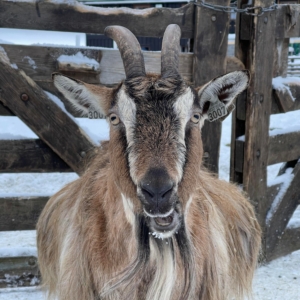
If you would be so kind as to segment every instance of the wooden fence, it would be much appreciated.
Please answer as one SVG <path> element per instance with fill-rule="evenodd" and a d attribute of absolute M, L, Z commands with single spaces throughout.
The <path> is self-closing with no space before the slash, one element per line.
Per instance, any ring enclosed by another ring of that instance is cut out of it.
<path fill-rule="evenodd" d="M 291 155 L 287 145 L 278 146 L 276 137 L 268 139 L 269 114 L 279 112 L 285 107 L 285 96 L 278 91 L 272 92 L 273 68 L 277 76 L 284 73 L 284 51 L 277 53 L 276 59 L 273 58 L 273 49 L 280 49 L 275 45 L 288 45 L 288 37 L 300 35 L 300 18 L 293 19 L 293 11 L 290 6 L 280 6 L 276 11 L 268 12 L 260 17 L 244 15 L 238 18 L 237 27 L 236 54 L 238 58 L 226 57 L 229 14 L 221 11 L 216 11 L 190 3 L 178 9 L 162 8 L 152 8 L 141 10 L 122 8 L 111 9 L 90 7 L 75 2 L 41 1 L 16 1 L 1 0 L 0 5 L 0 27 L 92 33 L 103 34 L 105 27 L 109 25 L 123 25 L 139 36 L 161 37 L 168 24 L 175 23 L 181 27 L 183 38 L 193 39 L 193 53 L 181 53 L 179 62 L 181 74 L 195 86 L 199 86 L 215 77 L 230 71 L 242 69 L 246 66 L 252 73 L 251 85 L 247 92 L 238 99 L 236 112 L 233 117 L 233 129 L 231 171 L 231 179 L 242 184 L 255 204 L 261 223 L 265 231 L 266 245 L 271 246 L 272 251 L 266 251 L 267 259 L 283 254 L 300 246 L 296 240 L 293 247 L 287 246 L 286 250 L 279 244 L 275 231 L 287 224 L 287 220 L 296 206 L 297 200 L 284 199 L 283 203 L 288 205 L 289 209 L 275 214 L 271 221 L 272 227 L 264 227 L 266 214 L 272 201 L 269 190 L 266 185 L 266 166 L 277 161 L 292 161 L 299 158 L 300 152 L 294 147 L 296 143 L 295 136 L 284 136 L 295 149 Z M 0 172 L 67 172 L 74 171 L 80 174 L 84 171 L 86 158 L 97 152 L 97 147 L 89 137 L 66 112 L 61 109 L 45 94 L 44 90 L 58 96 L 72 115 L 76 114 L 54 87 L 51 78 L 51 73 L 58 71 L 93 84 L 113 85 L 125 78 L 122 61 L 118 50 L 111 49 L 41 46 L 28 46 L 1 44 L 4 51 L 0 51 L 0 116 L 17 116 L 36 133 L 39 139 L 17 140 L 0 140 Z M 34 229 L 38 217 L 48 197 L 36 197 L 16 198 L 8 197 L 0 199 L 0 230 L 17 230 Z M 203 129 L 204 161 L 207 167 L 217 173 L 220 144 L 221 123 L 207 123 Z M 57 62 L 60 55 L 73 55 L 79 52 L 97 61 L 100 65 L 99 70 L 88 70 L 81 67 L 63 66 Z M 35 258 L 26 257 L 15 263 L 0 259 L 0 278 L 6 272 L 21 274 L 25 270 L 37 272 Z M 146 71 L 160 73 L 160 53 L 144 52 Z M 290 192 L 296 191 L 299 195 L 296 179 L 299 181 L 298 163 L 295 167 L 295 183 L 291 185 Z M 254 0 L 255 6 L 268 6 L 273 1 L 267 0 Z M 210 4 L 229 5 L 230 0 L 208 0 Z M 29 56 L 35 63 L 35 69 L 23 58 Z M 300 102 L 296 101 L 288 109 L 300 109 Z M 291 235 L 297 237 L 298 231 L 288 231 L 284 237 Z M 270 156 L 268 150 L 275 149 L 275 154 Z M 244 142 L 237 138 L 245 134 Z M 239 1 L 240 6 L 247 1 Z M 294 24 L 291 28 L 289 20 Z"/>
<path fill-rule="evenodd" d="M 271 114 L 284 113 L 300 109 L 300 86 L 299 81 L 287 80 L 285 89 L 272 87 L 272 78 L 280 76 L 285 77 L 287 73 L 289 38 L 300 36 L 300 30 L 299 5 L 280 5 L 275 11 L 271 11 L 259 17 L 244 15 L 239 15 L 237 21 L 236 45 L 235 54 L 251 72 L 252 78 L 250 86 L 246 92 L 237 99 L 237 107 L 233 115 L 233 122 L 231 151 L 231 180 L 244 185 L 244 189 L 249 195 L 255 206 L 259 220 L 264 232 L 263 249 L 266 260 L 270 260 L 300 248 L 300 228 L 287 228 L 288 223 L 294 211 L 300 203 L 300 130 L 276 135 L 269 135 L 269 122 Z M 281 168 L 280 175 L 289 167 L 293 168 L 293 179 L 286 191 L 280 195 L 282 184 L 271 186 L 267 186 L 267 166 L 280 162 L 286 162 L 286 166 Z M 273 0 L 254 0 L 253 6 L 268 7 L 273 4 Z M 238 1 L 239 8 L 243 8 L 247 1 Z"/>

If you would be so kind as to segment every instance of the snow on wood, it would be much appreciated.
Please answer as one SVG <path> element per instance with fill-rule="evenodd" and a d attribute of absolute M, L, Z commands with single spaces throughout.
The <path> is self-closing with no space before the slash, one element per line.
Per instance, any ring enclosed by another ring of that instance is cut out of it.
<path fill-rule="evenodd" d="M 287 226 L 287 228 L 300 228 L 300 204 L 295 211 Z"/>
<path fill-rule="evenodd" d="M 300 78 L 298 77 L 289 77 L 285 78 L 281 77 L 275 77 L 277 78 L 273 78 L 272 83 L 273 89 L 285 93 L 287 93 L 294 102 L 296 98 L 293 96 L 291 91 L 289 85 L 300 85 Z"/>
<path fill-rule="evenodd" d="M 38 68 L 37 67 L 35 62 L 31 57 L 27 56 L 26 56 L 21 60 L 24 61 L 24 60 L 27 61 L 30 66 L 34 69 Z"/>
<path fill-rule="evenodd" d="M 280 188 L 267 214 L 266 221 L 267 225 L 268 225 L 273 215 L 276 211 L 287 190 L 289 187 L 294 177 L 293 170 L 293 168 L 288 168 L 285 173 L 277 177 L 271 181 L 268 181 L 267 185 L 269 187 L 277 184 L 281 184 Z"/>
<path fill-rule="evenodd" d="M 15 140 L 24 139 L 28 139 L 28 137 L 22 135 L 18 135 L 9 133 L 1 133 L 0 131 L 0 140 Z"/>
<path fill-rule="evenodd" d="M 300 130 L 300 125 L 296 125 L 296 126 L 287 127 L 287 128 L 274 129 L 269 131 L 269 136 L 274 136 L 279 135 L 286 134 L 294 132 L 299 132 Z"/>
<path fill-rule="evenodd" d="M 11 64 L 8 56 L 7 55 L 7 54 L 3 47 L 0 46 L 0 60 L 2 60 L 13 68 L 16 69 L 18 69 L 18 66 L 15 64 Z"/>
<path fill-rule="evenodd" d="M 77 53 L 77 54 L 69 56 L 67 55 L 63 55 L 59 56 L 57 60 L 58 62 L 58 66 L 60 71 L 67 71 L 88 72 L 99 72 L 100 70 L 100 64 L 94 59 L 89 58 L 85 56 L 80 52 Z"/>

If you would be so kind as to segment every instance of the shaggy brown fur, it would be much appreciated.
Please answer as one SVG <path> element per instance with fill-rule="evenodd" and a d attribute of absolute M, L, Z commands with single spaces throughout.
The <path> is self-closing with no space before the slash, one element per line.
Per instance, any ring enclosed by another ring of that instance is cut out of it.
<path fill-rule="evenodd" d="M 127 127 L 122 125 L 111 125 L 109 142 L 103 142 L 98 155 L 94 158 L 81 178 L 69 184 L 50 199 L 41 215 L 37 226 L 38 258 L 43 281 L 49 292 L 50 297 L 56 297 L 60 300 L 130 299 L 135 300 L 181 300 L 185 299 L 218 300 L 241 299 L 251 291 L 252 280 L 260 245 L 260 229 L 251 205 L 238 188 L 232 184 L 219 180 L 205 171 L 201 166 L 203 152 L 200 126 L 189 121 L 184 130 L 184 146 L 179 140 L 179 133 L 182 128 L 173 107 L 178 98 L 191 90 L 180 78 L 163 80 L 158 76 L 148 76 L 127 81 L 115 90 L 105 91 L 104 99 L 97 94 L 99 103 L 104 103 L 104 114 L 109 115 L 110 111 L 118 113 L 117 106 L 129 96 L 136 109 L 136 124 L 132 139 L 133 145 L 128 147 Z M 149 168 L 154 165 L 164 167 L 176 184 L 176 211 L 180 215 L 181 227 L 172 236 L 161 240 L 155 238 L 148 225 L 141 200 L 137 192 L 137 186 Z M 197 111 L 199 101 L 197 93 L 192 89 L 188 96 L 193 98 L 193 106 Z M 135 182 L 131 176 L 130 154 L 137 159 L 132 163 L 136 167 Z M 81 90 L 86 87 L 91 96 L 96 92 L 80 82 Z M 182 169 L 182 175 L 178 175 L 178 164 Z M 120 96 L 123 88 L 125 95 Z M 108 99 L 107 95 L 115 96 Z"/>

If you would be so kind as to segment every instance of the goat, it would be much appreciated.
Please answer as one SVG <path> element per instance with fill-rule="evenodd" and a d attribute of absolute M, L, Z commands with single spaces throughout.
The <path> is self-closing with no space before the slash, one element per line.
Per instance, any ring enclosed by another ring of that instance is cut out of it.
<path fill-rule="evenodd" d="M 195 89 L 181 78 L 178 65 L 180 29 L 177 25 L 169 25 L 164 33 L 161 56 L 161 75 L 146 74 L 141 48 L 135 36 L 126 28 L 119 26 L 108 26 L 105 31 L 106 35 L 114 39 L 118 45 L 125 68 L 126 79 L 115 88 L 93 86 L 57 73 L 53 74 L 54 85 L 77 109 L 86 114 L 90 111 L 96 110 L 106 116 L 110 125 L 110 140 L 102 143 L 98 153 L 90 163 L 82 177 L 69 184 L 51 198 L 46 205 L 39 219 L 37 227 L 38 261 L 44 285 L 48 288 L 48 296 L 63 300 L 121 299 L 146 300 L 213 300 L 242 299 L 251 292 L 251 285 L 260 247 L 261 232 L 251 204 L 235 185 L 222 181 L 205 171 L 201 164 L 203 154 L 201 135 L 201 128 L 205 119 L 212 117 L 217 106 L 226 113 L 232 106 L 232 101 L 248 86 L 249 76 L 248 71 L 236 71 L 214 79 L 200 88 Z"/>

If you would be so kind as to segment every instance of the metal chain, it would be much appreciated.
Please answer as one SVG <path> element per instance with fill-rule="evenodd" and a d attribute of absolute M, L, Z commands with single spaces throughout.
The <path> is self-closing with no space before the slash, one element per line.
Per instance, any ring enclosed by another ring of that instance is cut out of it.
<path fill-rule="evenodd" d="M 201 0 L 198 2 L 194 1 L 194 5 L 201 7 L 203 7 L 214 10 L 215 11 L 222 11 L 228 13 L 243 13 L 247 15 L 254 16 L 261 16 L 266 12 L 273 11 L 277 9 L 278 5 L 274 3 L 274 4 L 268 7 L 255 6 L 253 7 L 247 7 L 243 9 L 238 8 L 237 5 L 237 1 L 236 1 L 229 6 L 225 6 L 209 4 L 204 1 L 205 0 Z M 255 10 L 259 10 L 256 13 Z"/>

